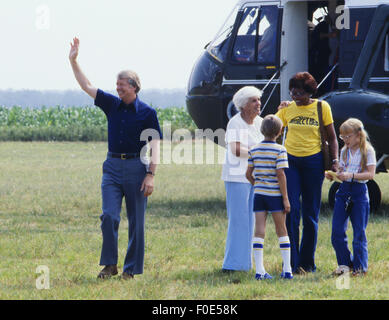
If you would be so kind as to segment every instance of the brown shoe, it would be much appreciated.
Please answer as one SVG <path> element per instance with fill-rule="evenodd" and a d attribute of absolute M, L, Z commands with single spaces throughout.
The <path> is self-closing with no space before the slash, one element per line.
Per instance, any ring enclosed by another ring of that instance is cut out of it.
<path fill-rule="evenodd" d="M 360 270 L 356 270 L 352 272 L 352 276 L 355 277 L 362 277 L 366 276 L 367 272 L 367 271 Z"/>
<path fill-rule="evenodd" d="M 105 279 L 110 278 L 110 277 L 118 274 L 117 266 L 115 265 L 106 265 L 101 271 L 98 276 L 99 279 Z"/>
<path fill-rule="evenodd" d="M 121 279 L 126 280 L 133 279 L 134 277 L 134 275 L 130 273 L 124 272 L 123 272 L 121 276 Z"/>
<path fill-rule="evenodd" d="M 308 272 L 301 267 L 297 267 L 299 268 L 294 272 L 292 273 L 295 274 L 300 275 L 304 275 L 304 277 L 307 273 Z"/>

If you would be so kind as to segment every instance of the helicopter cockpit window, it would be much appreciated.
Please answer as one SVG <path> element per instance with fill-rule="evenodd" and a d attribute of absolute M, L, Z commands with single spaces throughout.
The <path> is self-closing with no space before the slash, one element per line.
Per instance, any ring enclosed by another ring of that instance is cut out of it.
<path fill-rule="evenodd" d="M 278 6 L 269 5 L 268 6 L 254 7 L 249 7 L 245 8 L 232 52 L 232 60 L 236 62 L 243 63 L 276 64 L 277 40 L 278 18 Z"/>
<path fill-rule="evenodd" d="M 230 40 L 235 21 L 239 7 L 238 4 L 231 12 L 223 26 L 218 33 L 212 42 L 208 45 L 207 50 L 213 57 L 222 62 L 226 59 L 227 52 L 229 45 L 228 45 Z"/>
<path fill-rule="evenodd" d="M 242 21 L 239 28 L 236 38 L 233 51 L 233 60 L 240 62 L 254 62 L 255 56 L 255 46 L 257 30 L 258 18 L 258 7 L 246 7 L 243 14 Z"/>
<path fill-rule="evenodd" d="M 276 56 L 277 35 L 278 17 L 278 10 L 277 6 L 264 6 L 261 10 L 261 16 L 259 26 L 259 32 L 258 32 L 260 39 L 258 46 L 258 55 L 257 59 L 259 63 L 270 64 L 275 64 Z"/>

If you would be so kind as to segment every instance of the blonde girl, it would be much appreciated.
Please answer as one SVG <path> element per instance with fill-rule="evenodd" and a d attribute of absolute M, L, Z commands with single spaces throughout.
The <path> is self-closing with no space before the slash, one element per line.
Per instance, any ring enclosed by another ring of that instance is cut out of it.
<path fill-rule="evenodd" d="M 336 175 L 342 182 L 336 195 L 332 226 L 332 234 L 331 238 L 333 247 L 335 251 L 338 264 L 338 268 L 334 272 L 335 275 L 340 275 L 346 272 L 352 271 L 354 275 L 363 275 L 367 272 L 368 266 L 368 251 L 366 234 L 366 230 L 370 209 L 368 191 L 366 184 L 367 181 L 374 178 L 376 167 L 376 161 L 375 152 L 368 140 L 368 136 L 361 121 L 351 117 L 340 126 L 340 137 L 344 142 L 344 146 L 341 151 L 339 169 Z M 351 222 L 353 230 L 353 243 L 352 241 L 353 254 L 349 251 L 346 232 L 349 218 Z M 332 180 L 331 176 L 326 174 L 327 179 Z"/>

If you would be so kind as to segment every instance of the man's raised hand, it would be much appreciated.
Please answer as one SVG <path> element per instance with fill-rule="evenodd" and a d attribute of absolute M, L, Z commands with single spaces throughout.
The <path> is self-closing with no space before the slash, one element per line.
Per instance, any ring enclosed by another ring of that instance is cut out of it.
<path fill-rule="evenodd" d="M 79 65 L 78 66 L 77 58 L 79 49 L 79 45 L 80 41 L 76 36 L 74 39 L 73 37 L 73 43 L 71 42 L 70 44 L 71 48 L 69 54 L 70 65 L 71 65 L 74 75 L 81 88 L 89 95 L 94 99 L 96 99 L 97 93 L 97 88 L 94 87 L 87 78 L 82 71 Z"/>
<path fill-rule="evenodd" d="M 70 51 L 69 56 L 70 61 L 75 61 L 77 59 L 79 48 L 79 44 L 80 42 L 78 38 L 76 36 L 73 40 L 73 44 L 72 42 L 70 43 L 71 47 Z"/>

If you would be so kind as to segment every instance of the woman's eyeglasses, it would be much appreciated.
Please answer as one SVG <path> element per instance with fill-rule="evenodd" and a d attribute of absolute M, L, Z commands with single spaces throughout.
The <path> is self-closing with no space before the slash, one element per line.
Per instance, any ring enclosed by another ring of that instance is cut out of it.
<path fill-rule="evenodd" d="M 289 93 L 291 97 L 299 97 L 303 96 L 307 94 L 305 91 L 301 91 L 291 90 Z"/>

